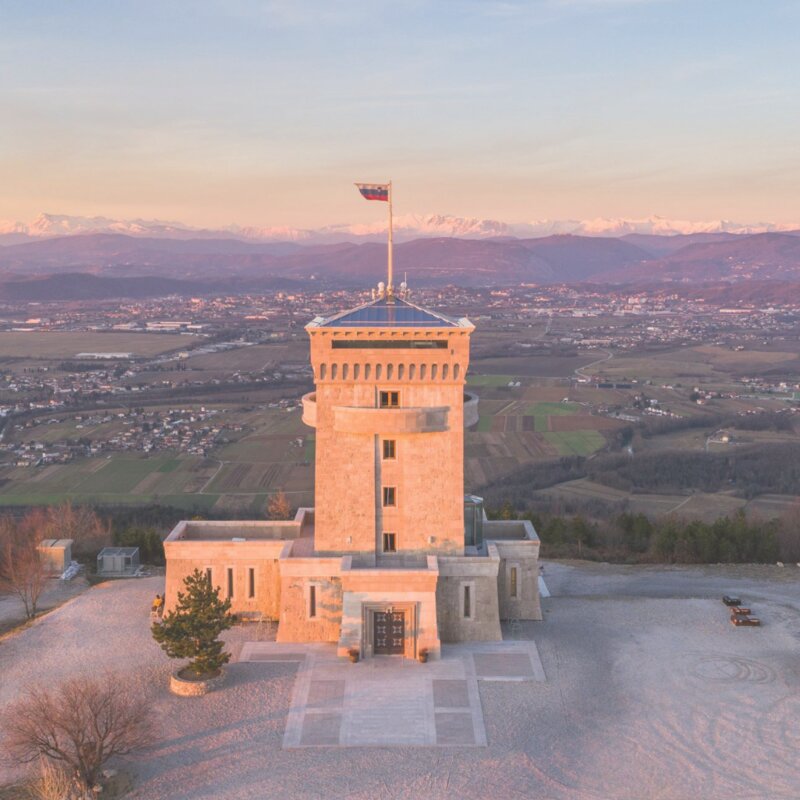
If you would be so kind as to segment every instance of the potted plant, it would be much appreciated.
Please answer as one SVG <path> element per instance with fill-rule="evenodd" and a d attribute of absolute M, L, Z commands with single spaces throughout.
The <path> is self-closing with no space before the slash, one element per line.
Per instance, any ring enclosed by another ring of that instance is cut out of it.
<path fill-rule="evenodd" d="M 165 615 L 160 622 L 153 624 L 151 631 L 154 638 L 170 658 L 189 658 L 189 663 L 174 673 L 171 679 L 170 688 L 174 693 L 184 696 L 195 696 L 205 694 L 221 679 L 223 666 L 230 661 L 230 653 L 224 652 L 224 644 L 218 637 L 223 631 L 232 627 L 235 618 L 229 612 L 231 603 L 229 599 L 221 600 L 205 574 L 197 569 L 183 580 L 185 591 L 178 593 L 176 607 Z"/>
<path fill-rule="evenodd" d="M 358 648 L 351 648 L 348 652 L 348 656 L 351 663 L 356 663 L 359 661 L 360 653 Z"/>
<path fill-rule="evenodd" d="M 418 652 L 418 659 L 420 663 L 427 663 L 429 654 L 427 648 L 421 648 Z"/>

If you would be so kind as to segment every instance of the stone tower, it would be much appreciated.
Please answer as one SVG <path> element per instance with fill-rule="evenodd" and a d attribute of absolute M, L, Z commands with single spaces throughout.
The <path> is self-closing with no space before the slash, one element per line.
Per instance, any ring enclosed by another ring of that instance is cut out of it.
<path fill-rule="evenodd" d="M 315 501 L 315 552 L 319 555 L 352 555 L 354 565 L 367 566 L 422 563 L 427 555 L 462 555 L 464 550 L 463 430 L 477 419 L 476 400 L 465 403 L 464 384 L 469 361 L 469 342 L 474 326 L 466 319 L 454 319 L 419 307 L 404 299 L 385 296 L 349 311 L 324 319 L 319 317 L 307 325 L 316 391 L 304 399 L 304 421 L 316 428 Z"/>

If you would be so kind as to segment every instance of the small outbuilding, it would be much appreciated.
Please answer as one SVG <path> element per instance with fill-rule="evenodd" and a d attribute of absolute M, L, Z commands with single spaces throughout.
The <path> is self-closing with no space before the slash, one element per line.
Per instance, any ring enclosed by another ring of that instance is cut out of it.
<path fill-rule="evenodd" d="M 134 575 L 140 567 L 139 547 L 104 547 L 97 556 L 97 574 L 107 576 L 114 576 L 121 577 Z"/>
<path fill-rule="evenodd" d="M 39 544 L 37 549 L 42 560 L 45 564 L 48 572 L 55 574 L 61 574 L 66 570 L 72 560 L 71 549 L 73 543 L 73 539 L 44 539 Z"/>

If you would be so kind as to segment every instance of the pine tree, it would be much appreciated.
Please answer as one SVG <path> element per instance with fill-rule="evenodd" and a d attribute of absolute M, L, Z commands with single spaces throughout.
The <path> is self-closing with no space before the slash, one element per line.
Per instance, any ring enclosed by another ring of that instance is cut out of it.
<path fill-rule="evenodd" d="M 229 613 L 231 604 L 229 599 L 221 600 L 217 590 L 213 588 L 207 576 L 196 568 L 193 573 L 184 579 L 185 592 L 179 592 L 176 608 L 166 614 L 161 622 L 154 623 L 151 630 L 154 638 L 170 658 L 191 658 L 186 668 L 197 676 L 215 675 L 230 659 L 230 653 L 224 652 L 224 643 L 217 637 L 232 626 L 235 618 Z"/>

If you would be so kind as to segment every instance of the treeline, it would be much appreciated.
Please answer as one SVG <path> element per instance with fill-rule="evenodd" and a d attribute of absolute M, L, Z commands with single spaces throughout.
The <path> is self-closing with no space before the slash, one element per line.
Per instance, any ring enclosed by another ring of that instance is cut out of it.
<path fill-rule="evenodd" d="M 670 517 L 656 521 L 643 514 L 623 513 L 604 520 L 590 519 L 582 515 L 563 516 L 528 512 L 515 515 L 510 505 L 486 512 L 492 518 L 522 518 L 531 520 L 541 540 L 541 556 L 546 557 L 569 557 L 633 563 L 772 563 L 778 560 L 793 562 L 800 560 L 800 531 L 796 515 L 766 522 L 749 518 L 742 512 L 710 522 Z"/>

